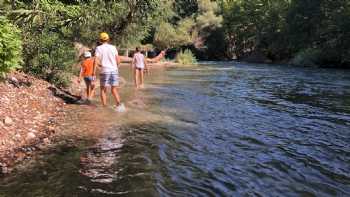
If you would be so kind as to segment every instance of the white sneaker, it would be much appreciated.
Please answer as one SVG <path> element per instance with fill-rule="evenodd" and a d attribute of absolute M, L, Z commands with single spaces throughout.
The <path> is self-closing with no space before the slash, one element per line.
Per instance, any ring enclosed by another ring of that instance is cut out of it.
<path fill-rule="evenodd" d="M 120 105 L 116 106 L 115 111 L 116 109 L 116 111 L 121 113 L 126 112 L 126 108 L 124 104 L 122 102 Z"/>

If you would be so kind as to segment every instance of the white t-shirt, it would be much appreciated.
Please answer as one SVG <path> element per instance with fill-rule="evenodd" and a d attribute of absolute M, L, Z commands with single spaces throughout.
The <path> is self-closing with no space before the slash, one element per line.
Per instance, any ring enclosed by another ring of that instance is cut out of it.
<path fill-rule="evenodd" d="M 110 44 L 106 43 L 101 45 L 96 48 L 96 54 L 95 52 L 96 57 L 100 58 L 101 64 L 101 73 L 118 73 L 118 70 L 116 57 L 118 56 L 118 52 L 115 46 L 114 46 Z"/>
<path fill-rule="evenodd" d="M 133 60 L 136 67 L 137 68 L 144 69 L 145 65 L 144 64 L 144 58 L 145 58 L 143 54 L 139 52 L 137 53 L 135 53 L 134 56 Z"/>

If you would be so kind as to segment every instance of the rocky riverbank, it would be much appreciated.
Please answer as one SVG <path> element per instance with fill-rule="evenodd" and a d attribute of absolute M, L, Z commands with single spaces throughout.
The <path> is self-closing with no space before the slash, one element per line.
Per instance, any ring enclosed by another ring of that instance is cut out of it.
<path fill-rule="evenodd" d="M 30 158 L 32 154 L 35 150 L 40 149 L 51 143 L 51 138 L 56 131 L 57 122 L 64 117 L 65 111 L 65 101 L 61 98 L 59 98 L 58 89 L 45 81 L 37 79 L 35 77 L 21 73 L 11 73 L 8 78 L 0 83 L 0 173 L 9 173 L 13 165 L 19 162 Z"/>

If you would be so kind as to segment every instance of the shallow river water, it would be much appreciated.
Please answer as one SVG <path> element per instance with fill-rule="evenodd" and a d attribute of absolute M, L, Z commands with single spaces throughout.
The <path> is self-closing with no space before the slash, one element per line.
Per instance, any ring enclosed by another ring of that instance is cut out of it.
<path fill-rule="evenodd" d="M 126 76 L 128 84 L 121 90 L 129 112 L 121 115 L 110 109 L 104 109 L 98 106 L 91 110 L 91 118 L 99 116 L 103 118 L 96 125 L 109 124 L 100 137 L 85 143 L 77 142 L 77 146 L 59 146 L 56 151 L 46 154 L 29 166 L 9 176 L 0 179 L 0 196 L 135 196 L 139 197 L 148 196 L 350 196 L 350 72 L 345 70 L 312 69 L 273 65 L 258 65 L 229 62 L 208 62 L 198 66 L 157 70 L 153 70 L 147 81 L 146 89 L 139 91 L 132 90 L 129 70 L 123 69 L 122 74 Z"/>

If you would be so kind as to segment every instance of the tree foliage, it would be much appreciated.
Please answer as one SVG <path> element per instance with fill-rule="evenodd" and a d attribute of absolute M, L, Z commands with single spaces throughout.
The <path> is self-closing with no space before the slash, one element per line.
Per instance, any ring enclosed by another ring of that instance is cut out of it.
<path fill-rule="evenodd" d="M 4 77 L 5 74 L 17 68 L 19 68 L 22 61 L 21 57 L 22 49 L 20 33 L 19 29 L 13 25 L 4 17 L 0 17 L 0 77 Z"/>
<path fill-rule="evenodd" d="M 273 61 L 290 60 L 294 63 L 350 66 L 350 1 L 346 0 L 175 0 L 59 0 L 0 0 L 0 14 L 6 17 L 8 21 L 2 23 L 13 29 L 8 35 L 20 35 L 14 26 L 18 26 L 21 31 L 21 36 L 17 36 L 16 49 L 12 49 L 14 54 L 20 54 L 20 37 L 22 38 L 23 70 L 33 73 L 50 81 L 55 81 L 63 73 L 71 73 L 74 69 L 68 66 L 74 59 L 72 55 L 74 41 L 93 47 L 97 40 L 98 34 L 102 31 L 110 32 L 113 43 L 120 47 L 131 47 L 141 44 L 151 44 L 162 49 L 169 48 L 196 48 L 205 58 L 244 57 L 255 52 L 259 52 Z M 20 62 L 20 58 L 14 58 L 14 62 Z M 54 58 L 57 63 L 47 61 Z M 68 55 L 64 55 L 61 51 L 67 51 Z"/>
<path fill-rule="evenodd" d="M 71 65 L 75 57 L 71 55 L 73 50 L 73 42 L 80 42 L 86 45 L 93 46 L 96 42 L 100 32 L 105 31 L 109 33 L 112 38 L 112 42 L 118 46 L 130 46 L 141 42 L 151 31 L 152 26 L 164 18 L 167 13 L 162 12 L 167 1 L 163 0 L 122 0 L 102 1 L 88 0 L 84 1 L 76 0 L 71 1 L 61 0 L 1 0 L 0 13 L 7 16 L 11 22 L 20 27 L 22 31 L 23 43 L 23 56 L 24 62 L 23 69 L 58 85 L 62 85 L 66 84 L 61 76 L 66 76 L 74 70 Z"/>
<path fill-rule="evenodd" d="M 199 0 L 198 3 L 198 12 L 196 17 L 197 25 L 199 29 L 214 29 L 221 26 L 222 20 L 223 20 L 222 16 L 217 14 L 219 11 L 219 7 L 217 3 L 217 2 L 209 0 Z"/>
<path fill-rule="evenodd" d="M 154 44 L 159 47 L 164 49 L 169 48 L 175 48 L 181 46 L 187 45 L 192 43 L 192 36 L 191 31 L 194 25 L 194 22 L 190 18 L 182 20 L 178 25 L 173 25 L 169 23 L 165 22 L 161 23 L 157 29 L 157 30 L 154 37 Z"/>
<path fill-rule="evenodd" d="M 154 41 L 157 46 L 165 48 L 178 48 L 182 46 L 190 45 L 192 44 L 198 48 L 203 47 L 205 39 L 209 36 L 210 32 L 221 26 L 222 18 L 218 13 L 219 9 L 217 2 L 208 0 L 188 1 L 190 0 L 183 0 L 179 1 L 173 1 L 173 5 L 175 9 L 175 14 L 171 17 L 168 18 L 168 20 L 157 28 L 155 34 Z"/>
<path fill-rule="evenodd" d="M 227 51 L 230 57 L 237 55 L 239 58 L 255 51 L 259 51 L 269 58 L 276 61 L 296 58 L 300 61 L 301 57 L 314 56 L 309 58 L 315 64 L 320 64 L 349 65 L 349 39 L 350 27 L 349 23 L 350 15 L 350 2 L 346 0 L 243 0 L 221 0 L 222 11 L 224 20 L 223 25 L 223 29 L 227 45 Z"/>

